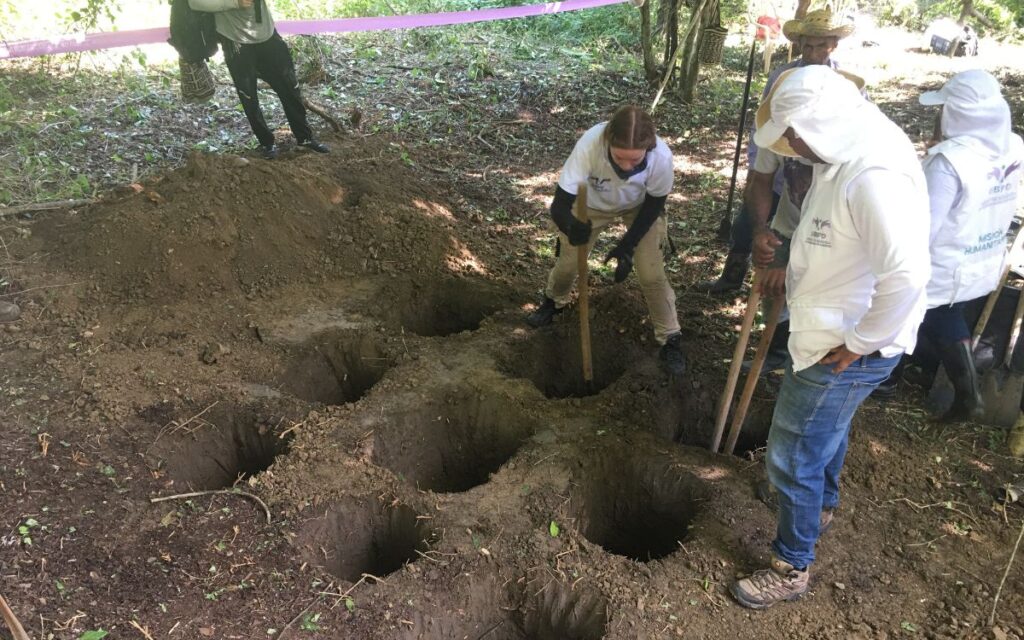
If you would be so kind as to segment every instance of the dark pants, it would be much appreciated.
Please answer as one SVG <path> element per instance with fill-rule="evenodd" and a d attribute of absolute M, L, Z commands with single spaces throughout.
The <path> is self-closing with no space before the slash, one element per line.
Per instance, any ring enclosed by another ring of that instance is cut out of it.
<path fill-rule="evenodd" d="M 253 44 L 224 43 L 225 60 L 246 116 L 254 133 L 262 146 L 274 145 L 274 136 L 267 124 L 259 104 L 257 89 L 258 78 L 266 81 L 281 100 L 287 120 L 296 139 L 299 143 L 312 139 L 312 133 L 307 121 L 306 110 L 302 101 L 294 65 L 289 49 L 276 30 L 272 37 L 265 42 Z"/>
<path fill-rule="evenodd" d="M 754 231 L 751 217 L 745 205 L 743 205 L 733 221 L 731 228 L 731 253 L 737 253 L 750 254 L 752 250 L 753 235 Z M 769 222 L 773 219 L 778 207 L 780 199 L 780 195 L 773 192 L 773 199 L 768 220 Z"/>
<path fill-rule="evenodd" d="M 920 327 L 920 333 L 936 347 L 941 349 L 958 342 L 970 339 L 971 334 L 966 321 L 964 313 L 965 303 L 961 302 L 948 306 L 935 307 L 927 311 Z"/>

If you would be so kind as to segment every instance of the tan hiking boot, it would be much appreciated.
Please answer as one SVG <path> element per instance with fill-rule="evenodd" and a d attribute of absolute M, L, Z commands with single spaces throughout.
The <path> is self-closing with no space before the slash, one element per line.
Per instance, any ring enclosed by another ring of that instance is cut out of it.
<path fill-rule="evenodd" d="M 749 577 L 738 580 L 732 583 L 730 590 L 737 601 L 743 606 L 754 609 L 762 609 L 767 608 L 778 602 L 799 599 L 808 589 L 810 573 L 806 570 L 797 570 L 791 565 L 773 556 L 770 568 L 757 571 Z"/>

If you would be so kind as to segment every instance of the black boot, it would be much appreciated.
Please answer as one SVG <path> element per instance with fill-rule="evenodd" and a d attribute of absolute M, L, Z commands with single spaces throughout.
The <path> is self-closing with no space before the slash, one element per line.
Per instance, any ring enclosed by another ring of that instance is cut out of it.
<path fill-rule="evenodd" d="M 682 347 L 682 338 L 681 334 L 677 333 L 670 336 L 661 348 L 659 352 L 659 361 L 663 370 L 670 375 L 675 376 L 681 376 L 685 374 L 686 370 L 686 357 Z"/>
<path fill-rule="evenodd" d="M 943 346 L 941 350 L 941 357 L 942 363 L 953 385 L 955 394 L 953 403 L 948 412 L 939 419 L 947 422 L 958 421 L 969 421 L 980 417 L 984 411 L 983 401 L 980 391 L 979 378 L 975 365 L 970 341 L 966 340 Z"/>
<path fill-rule="evenodd" d="M 727 293 L 741 288 L 749 268 L 750 260 L 750 254 L 734 252 L 728 255 L 721 275 L 718 279 L 698 284 L 694 289 L 712 294 Z"/>
<path fill-rule="evenodd" d="M 527 324 L 534 328 L 539 328 L 551 324 L 555 316 L 561 313 L 563 309 L 557 308 L 554 300 L 545 296 L 541 305 L 526 317 Z"/>

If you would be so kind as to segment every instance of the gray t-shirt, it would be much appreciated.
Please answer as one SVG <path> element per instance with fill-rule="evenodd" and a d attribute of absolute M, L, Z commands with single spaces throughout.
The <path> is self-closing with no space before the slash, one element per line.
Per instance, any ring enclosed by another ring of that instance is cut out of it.
<path fill-rule="evenodd" d="M 774 175 L 782 168 L 783 184 L 780 201 L 770 228 L 787 238 L 791 238 L 800 220 L 801 205 L 811 184 L 812 176 L 812 165 L 806 160 L 794 158 L 784 158 L 768 148 L 758 150 L 752 168 L 758 173 Z"/>
<path fill-rule="evenodd" d="M 238 44 L 257 44 L 269 40 L 275 32 L 274 22 L 265 0 L 254 0 L 253 5 L 247 8 L 239 8 L 236 0 L 187 0 L 192 10 L 215 13 L 215 21 L 217 33 Z M 258 2 L 261 6 L 261 22 L 256 22 L 256 6 Z"/>

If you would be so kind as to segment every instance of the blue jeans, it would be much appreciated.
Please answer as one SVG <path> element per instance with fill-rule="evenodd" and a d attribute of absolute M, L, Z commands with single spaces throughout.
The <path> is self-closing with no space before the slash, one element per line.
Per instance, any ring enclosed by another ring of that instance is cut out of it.
<path fill-rule="evenodd" d="M 950 305 L 944 305 L 929 309 L 926 313 L 919 330 L 922 334 L 936 346 L 940 348 L 944 348 L 956 343 L 970 339 L 971 333 L 966 321 L 964 314 L 966 303 L 960 302 Z"/>
<path fill-rule="evenodd" d="M 797 568 L 803 568 L 814 562 L 814 549 L 818 537 L 821 510 L 837 508 L 839 501 L 839 476 L 844 462 L 852 417 L 860 405 L 889 374 L 899 361 L 900 357 L 865 356 L 855 361 L 841 374 L 832 373 L 832 365 L 815 365 L 795 373 L 791 365 L 787 370 L 777 399 L 768 441 L 766 462 L 769 481 L 777 489 L 779 506 L 777 536 L 772 545 L 775 555 Z"/>

